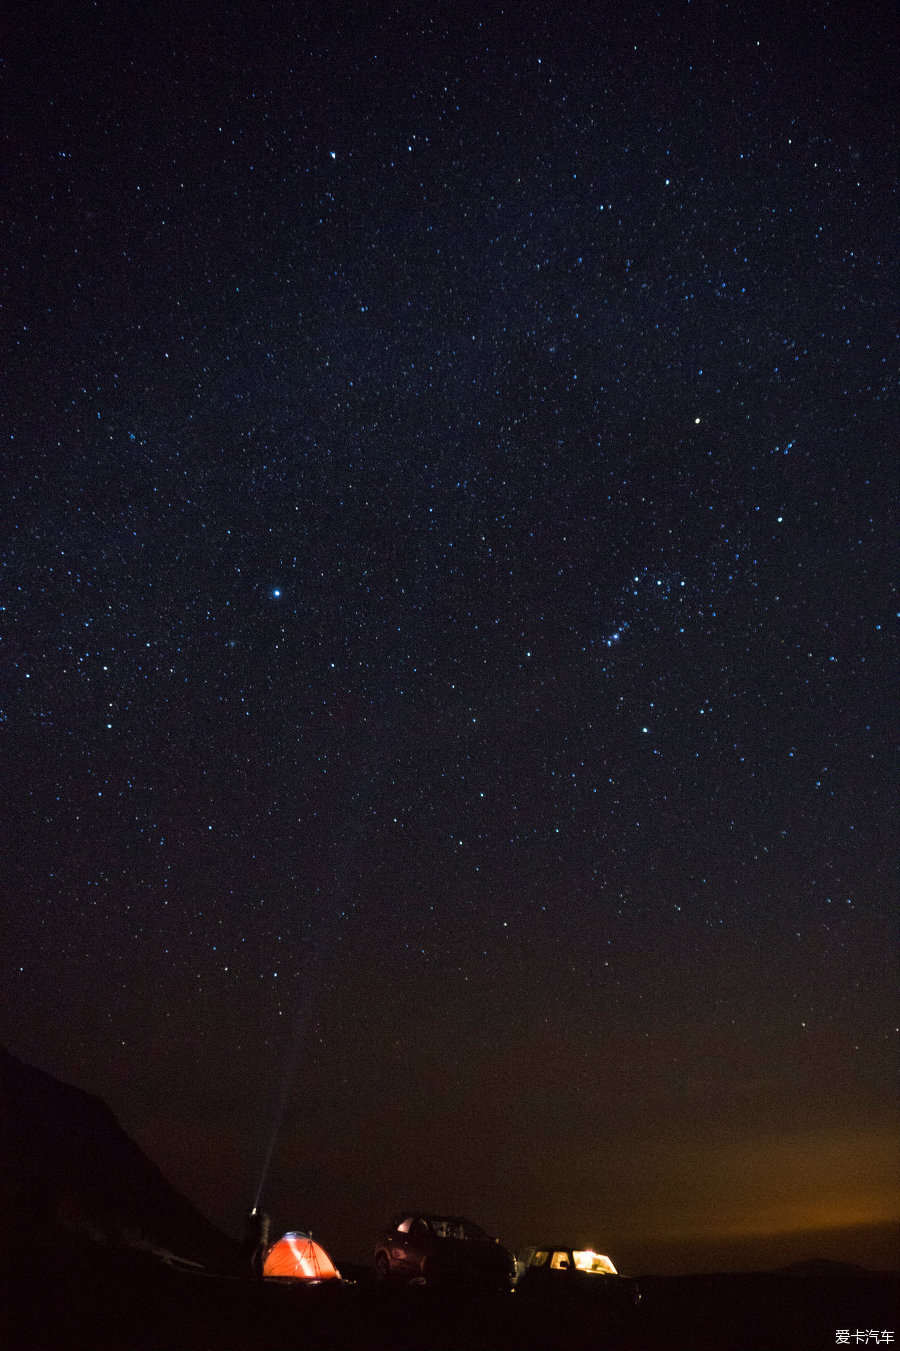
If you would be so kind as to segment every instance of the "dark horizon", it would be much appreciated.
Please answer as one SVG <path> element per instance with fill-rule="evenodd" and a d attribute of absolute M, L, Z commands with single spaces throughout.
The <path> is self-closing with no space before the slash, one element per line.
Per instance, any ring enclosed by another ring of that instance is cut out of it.
<path fill-rule="evenodd" d="M 377 1230 L 403 1204 L 461 1211 L 504 1239 L 591 1239 L 620 1266 L 818 1257 L 897 1265 L 896 617 L 897 24 L 892 10 L 843 5 L 515 7 L 225 4 L 214 14 L 154 0 L 137 13 L 80 1 L 8 17 L 4 68 L 6 350 L 3 729 L 7 748 L 0 1040 L 21 1058 L 102 1098 L 156 1164 L 212 1220 L 237 1235 L 284 1108 L 261 1202 L 281 1227 L 310 1227 L 349 1260 L 364 1260 Z"/>

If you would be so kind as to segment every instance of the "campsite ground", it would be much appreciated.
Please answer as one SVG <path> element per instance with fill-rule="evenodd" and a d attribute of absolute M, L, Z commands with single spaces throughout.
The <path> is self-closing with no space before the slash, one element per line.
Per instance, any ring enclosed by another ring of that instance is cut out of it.
<path fill-rule="evenodd" d="M 838 1267 L 798 1272 L 645 1278 L 642 1308 L 626 1322 L 614 1326 L 575 1308 L 537 1309 L 521 1298 L 438 1297 L 418 1288 L 382 1291 L 359 1270 L 357 1282 L 308 1287 L 267 1282 L 262 1285 L 173 1268 L 143 1254 L 73 1242 L 57 1253 L 21 1252 L 13 1259 L 11 1294 L 4 1309 L 0 1345 L 7 1351 L 195 1351 L 580 1351 L 589 1347 L 611 1351 L 820 1351 L 836 1345 L 837 1330 L 892 1331 L 897 1342 L 899 1278 Z"/>

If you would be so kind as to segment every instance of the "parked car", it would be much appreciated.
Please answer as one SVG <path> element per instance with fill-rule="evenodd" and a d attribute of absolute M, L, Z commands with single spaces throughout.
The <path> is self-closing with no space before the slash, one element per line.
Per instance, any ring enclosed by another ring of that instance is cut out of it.
<path fill-rule="evenodd" d="M 641 1297 L 639 1287 L 634 1279 L 620 1276 L 610 1258 L 591 1250 L 556 1244 L 545 1244 L 539 1247 L 530 1247 L 520 1253 L 517 1263 L 517 1292 L 523 1296 L 547 1301 L 592 1299 L 618 1309 L 637 1306 Z"/>
<path fill-rule="evenodd" d="M 376 1243 L 374 1261 L 376 1278 L 383 1282 L 393 1279 L 420 1282 L 430 1286 L 470 1286 L 508 1292 L 514 1284 L 516 1272 L 515 1258 L 509 1251 L 470 1220 L 457 1216 L 405 1212 L 394 1217 Z"/>

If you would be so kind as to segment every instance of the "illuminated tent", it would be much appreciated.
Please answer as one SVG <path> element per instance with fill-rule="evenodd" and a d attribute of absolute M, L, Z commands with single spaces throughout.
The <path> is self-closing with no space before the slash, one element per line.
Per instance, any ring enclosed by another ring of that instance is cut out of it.
<path fill-rule="evenodd" d="M 285 1277 L 308 1281 L 340 1279 L 340 1274 L 326 1252 L 308 1233 L 291 1231 L 284 1234 L 269 1250 L 265 1258 L 264 1277 Z"/>

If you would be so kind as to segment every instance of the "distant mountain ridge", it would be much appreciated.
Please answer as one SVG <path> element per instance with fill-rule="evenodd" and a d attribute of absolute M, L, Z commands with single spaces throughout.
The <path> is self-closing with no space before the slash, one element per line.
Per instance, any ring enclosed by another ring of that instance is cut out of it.
<path fill-rule="evenodd" d="M 20 1060 L 0 1046 L 0 1200 L 10 1242 L 49 1230 L 80 1233 L 99 1243 L 151 1249 L 217 1270 L 236 1270 L 238 1247 L 174 1188 L 123 1129 L 106 1103 Z"/>

